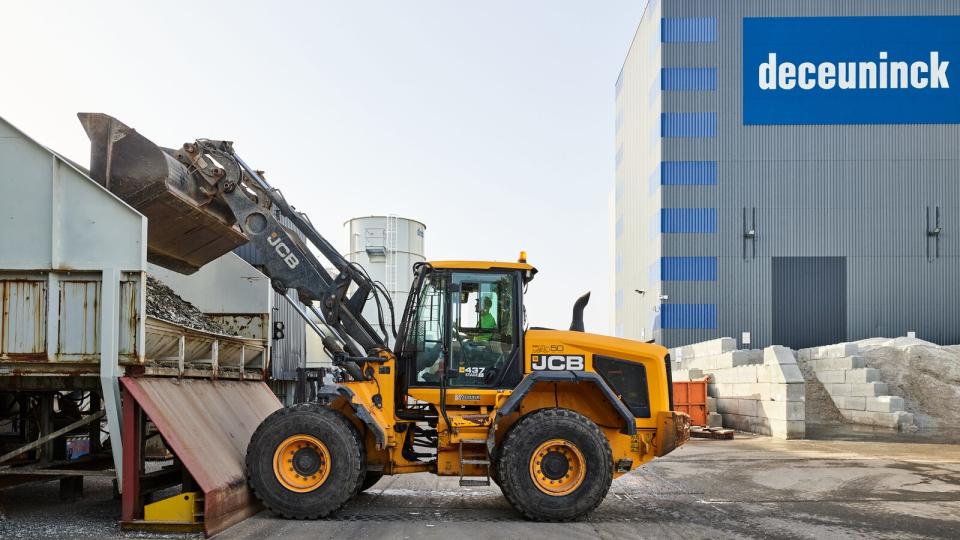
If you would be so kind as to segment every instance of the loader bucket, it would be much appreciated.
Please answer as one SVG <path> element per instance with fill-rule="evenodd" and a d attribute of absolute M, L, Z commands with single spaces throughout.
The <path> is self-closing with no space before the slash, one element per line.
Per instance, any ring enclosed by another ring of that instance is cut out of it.
<path fill-rule="evenodd" d="M 249 239 L 237 228 L 232 212 L 211 188 L 207 194 L 182 163 L 174 159 L 175 151 L 160 147 L 113 117 L 100 113 L 78 113 L 78 117 L 91 141 L 90 176 L 148 218 L 148 235 L 147 258 L 150 262 L 184 274 L 191 274 L 207 263 L 246 243 Z"/>

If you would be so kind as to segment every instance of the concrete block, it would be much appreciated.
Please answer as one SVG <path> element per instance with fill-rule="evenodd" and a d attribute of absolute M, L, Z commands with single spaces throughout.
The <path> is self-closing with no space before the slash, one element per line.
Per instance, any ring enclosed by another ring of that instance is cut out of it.
<path fill-rule="evenodd" d="M 877 382 L 869 382 L 867 383 L 849 384 L 851 390 L 849 395 L 854 396 L 875 397 L 873 396 L 889 395 L 887 383 Z"/>
<path fill-rule="evenodd" d="M 738 414 L 738 399 L 729 397 L 721 397 L 717 399 L 717 411 L 724 414 Z"/>
<path fill-rule="evenodd" d="M 779 366 L 782 373 L 783 381 L 787 383 L 802 383 L 804 380 L 802 373 L 796 364 L 785 364 L 780 366 Z"/>
<path fill-rule="evenodd" d="M 734 369 L 736 373 L 736 382 L 741 383 L 754 383 L 758 382 L 757 370 L 758 366 L 754 365 L 747 365 L 745 366 L 739 366 Z"/>
<path fill-rule="evenodd" d="M 750 416 L 758 416 L 758 400 L 750 399 L 738 399 L 738 408 L 737 413 L 741 415 Z"/>
<path fill-rule="evenodd" d="M 713 412 L 708 413 L 707 424 L 708 427 L 723 427 L 722 417 L 719 413 Z"/>
<path fill-rule="evenodd" d="M 672 375 L 672 380 L 676 382 L 685 382 L 690 380 L 689 375 L 689 370 L 673 370 Z"/>
<path fill-rule="evenodd" d="M 895 412 L 904 410 L 904 401 L 902 397 L 896 396 L 878 396 L 874 397 L 864 398 L 865 402 L 865 411 L 884 412 Z"/>
<path fill-rule="evenodd" d="M 751 365 L 762 363 L 757 361 L 756 356 L 749 351 L 742 350 L 741 350 L 724 353 L 724 357 L 729 356 L 731 363 L 734 367 L 738 366 Z"/>
<path fill-rule="evenodd" d="M 882 380 L 881 373 L 879 370 L 872 368 L 861 368 L 857 369 L 846 370 L 846 383 L 868 383 Z"/>
<path fill-rule="evenodd" d="M 780 346 L 771 346 L 763 349 L 763 363 L 766 364 L 778 365 L 787 364 L 796 364 L 796 358 L 792 350 L 786 347 Z"/>
<path fill-rule="evenodd" d="M 788 402 L 766 401 L 761 401 L 759 404 L 759 414 L 773 421 L 785 421 L 789 420 L 798 421 L 805 421 L 805 402 Z"/>
<path fill-rule="evenodd" d="M 864 358 L 859 356 L 850 356 L 841 358 L 830 358 L 810 360 L 812 367 L 815 371 L 840 370 L 857 369 L 865 367 L 866 363 Z"/>
<path fill-rule="evenodd" d="M 708 412 L 716 412 L 717 410 L 716 405 L 716 401 L 717 401 L 715 397 L 710 397 L 708 396 L 706 402 L 707 400 L 707 408 Z"/>
<path fill-rule="evenodd" d="M 846 371 L 842 370 L 831 370 L 827 371 L 815 371 L 818 380 L 825 384 L 852 382 L 846 380 Z"/>
<path fill-rule="evenodd" d="M 786 439 L 799 439 L 805 437 L 805 421 L 786 421 L 784 422 L 774 422 L 771 427 L 771 436 Z"/>
<path fill-rule="evenodd" d="M 846 383 L 840 384 L 832 384 L 826 383 L 822 385 L 832 397 L 841 396 L 849 396 L 853 395 L 851 385 Z"/>
<path fill-rule="evenodd" d="M 842 414 L 852 421 L 859 424 L 870 425 L 894 429 L 905 427 L 913 423 L 913 415 L 904 411 L 888 412 L 858 411 L 841 410 Z"/>
<path fill-rule="evenodd" d="M 834 402 L 838 409 L 859 410 L 861 411 L 866 410 L 866 397 L 838 396 L 833 398 Z"/>
<path fill-rule="evenodd" d="M 700 380 L 705 376 L 703 370 L 699 369 L 691 368 L 688 372 L 688 380 Z"/>
<path fill-rule="evenodd" d="M 816 350 L 813 356 L 815 358 L 839 358 L 857 355 L 859 351 L 858 345 L 855 343 L 841 343 L 839 344 L 829 345 L 815 348 Z"/>
<path fill-rule="evenodd" d="M 717 398 L 718 396 L 717 386 L 719 386 L 715 383 L 708 383 L 707 386 L 707 390 L 708 398 Z"/>
<path fill-rule="evenodd" d="M 692 344 L 683 348 L 683 355 L 688 357 L 688 348 L 692 357 L 716 355 L 731 351 L 736 350 L 736 340 L 728 337 Z"/>
<path fill-rule="evenodd" d="M 766 395 L 762 395 L 763 399 L 767 399 L 775 401 L 805 402 L 805 383 L 795 383 L 773 384 L 767 385 Z"/>

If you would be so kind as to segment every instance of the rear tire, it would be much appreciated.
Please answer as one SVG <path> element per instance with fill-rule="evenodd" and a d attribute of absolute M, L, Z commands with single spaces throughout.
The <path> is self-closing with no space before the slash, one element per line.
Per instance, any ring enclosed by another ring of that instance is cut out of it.
<path fill-rule="evenodd" d="M 286 518 L 301 519 L 314 519 L 325 517 L 342 506 L 357 493 L 366 474 L 365 452 L 358 430 L 342 413 L 317 404 L 303 404 L 278 410 L 266 418 L 251 437 L 246 456 L 246 468 L 248 483 L 255 496 L 272 512 Z"/>
<path fill-rule="evenodd" d="M 606 438 L 597 425 L 583 415 L 565 409 L 553 408 L 536 411 L 521 419 L 504 441 L 496 469 L 500 488 L 511 505 L 529 519 L 537 521 L 569 521 L 577 519 L 594 510 L 604 499 L 611 485 L 613 473 L 612 453 Z"/>

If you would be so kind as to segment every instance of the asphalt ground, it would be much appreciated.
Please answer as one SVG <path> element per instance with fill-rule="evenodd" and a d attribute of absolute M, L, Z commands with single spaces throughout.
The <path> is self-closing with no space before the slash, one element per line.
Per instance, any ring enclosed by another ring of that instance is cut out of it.
<path fill-rule="evenodd" d="M 440 478 L 426 474 L 386 477 L 327 520 L 290 522 L 263 512 L 221 533 L 217 538 L 403 538 L 458 540 L 481 538 L 818 538 L 960 538 L 960 445 L 938 442 L 938 437 L 854 437 L 849 440 L 815 440 L 785 441 L 739 434 L 733 441 L 694 440 L 675 452 L 615 481 L 607 498 L 595 512 L 581 521 L 560 524 L 527 522 L 509 506 L 495 485 L 487 488 L 459 488 L 456 478 Z M 121 533 L 116 524 L 120 504 L 112 499 L 110 488 L 98 482 L 89 482 L 85 499 L 65 505 L 58 502 L 56 481 L 0 490 L 0 538 L 144 538 L 152 535 Z"/>

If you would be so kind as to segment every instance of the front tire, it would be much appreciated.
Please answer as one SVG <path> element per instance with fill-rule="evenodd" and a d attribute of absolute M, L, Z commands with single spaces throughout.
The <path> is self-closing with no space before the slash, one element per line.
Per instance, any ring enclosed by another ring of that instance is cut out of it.
<path fill-rule="evenodd" d="M 511 505 L 529 519 L 537 521 L 569 521 L 580 518 L 595 509 L 605 497 L 611 485 L 613 473 L 612 453 L 606 438 L 597 425 L 583 415 L 564 409 L 554 408 L 536 411 L 521 419 L 504 441 L 497 467 L 498 484 Z"/>
<path fill-rule="evenodd" d="M 246 456 L 246 469 L 249 486 L 257 498 L 271 511 L 286 518 L 301 519 L 315 519 L 325 517 L 345 504 L 358 490 L 365 477 L 366 469 L 364 449 L 358 430 L 342 413 L 317 404 L 306 404 L 280 409 L 266 418 L 251 437 Z"/>

